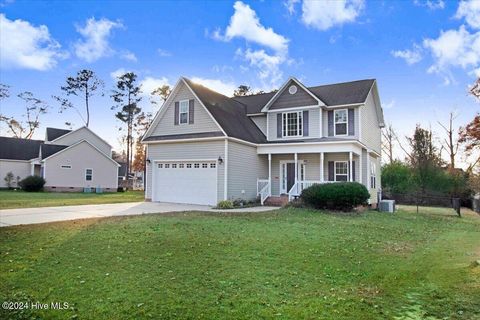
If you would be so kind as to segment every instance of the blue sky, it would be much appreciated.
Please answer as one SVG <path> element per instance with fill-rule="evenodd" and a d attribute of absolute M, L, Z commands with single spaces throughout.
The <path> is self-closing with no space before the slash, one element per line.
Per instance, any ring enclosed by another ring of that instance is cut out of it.
<path fill-rule="evenodd" d="M 358 0 L 314 2 L 300 0 L 251 2 L 217 1 L 174 2 L 136 1 L 51 1 L 1 1 L 0 10 L 0 82 L 11 86 L 12 95 L 28 89 L 51 104 L 51 112 L 42 119 L 42 126 L 35 136 L 42 139 L 45 126 L 62 126 L 66 120 L 82 126 L 81 119 L 73 112 L 58 114 L 58 107 L 50 98 L 52 94 L 59 94 L 66 77 L 83 68 L 94 70 L 105 82 L 106 97 L 93 98 L 91 127 L 118 148 L 118 123 L 114 118 L 108 95 L 114 84 L 112 74 L 121 71 L 136 71 L 146 93 L 158 85 L 166 83 L 173 85 L 180 76 L 185 76 L 227 94 L 241 83 L 257 89 L 269 90 L 279 86 L 290 76 L 295 76 L 308 86 L 368 78 L 377 78 L 386 120 L 402 135 L 411 133 L 416 123 L 432 127 L 440 136 L 442 132 L 436 122 L 446 120 L 450 111 L 456 111 L 458 125 L 468 123 L 479 110 L 479 104 L 467 94 L 468 87 L 480 73 L 480 1 L 366 1 Z M 1 112 L 7 115 L 21 115 L 23 106 L 17 98 L 12 97 L 1 102 Z M 144 99 L 144 109 L 151 110 L 147 95 Z M 7 134 L 3 125 L 0 134 Z"/>

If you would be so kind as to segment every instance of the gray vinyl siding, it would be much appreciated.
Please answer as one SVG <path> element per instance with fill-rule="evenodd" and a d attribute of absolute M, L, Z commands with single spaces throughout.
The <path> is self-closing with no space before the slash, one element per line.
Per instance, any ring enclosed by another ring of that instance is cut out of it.
<path fill-rule="evenodd" d="M 361 137 L 360 141 L 364 143 L 367 147 L 375 151 L 380 154 L 381 150 L 381 130 L 377 116 L 377 112 L 372 93 L 369 93 L 366 102 L 365 106 L 362 107 L 361 132 Z"/>
<path fill-rule="evenodd" d="M 194 96 L 188 87 L 184 83 L 180 83 L 176 94 L 172 98 L 171 103 L 162 107 L 162 108 L 166 108 L 165 111 L 150 135 L 152 136 L 161 135 L 182 134 L 207 132 L 222 131 L 219 127 L 213 120 L 206 110 Z M 194 99 L 194 124 L 182 124 L 174 125 L 175 103 L 182 100 Z"/>
<path fill-rule="evenodd" d="M 320 107 L 316 108 L 304 109 L 309 111 L 309 132 L 308 137 L 302 137 L 305 138 L 321 138 L 320 128 L 321 122 L 320 115 L 321 117 L 321 111 Z M 300 139 L 298 138 L 277 138 L 277 114 L 283 112 L 279 110 L 279 112 L 271 112 L 267 113 L 268 129 L 268 140 L 286 140 L 286 141 L 294 139 Z M 299 111 L 304 111 L 302 110 L 296 110 Z"/>
<path fill-rule="evenodd" d="M 152 166 L 155 160 L 185 160 L 216 159 L 220 156 L 225 160 L 225 143 L 223 139 L 222 140 L 208 141 L 186 142 L 151 144 L 147 145 L 147 153 L 146 157 L 152 161 L 149 165 L 147 162 L 146 192 L 145 196 L 148 200 L 152 198 Z M 225 165 L 218 165 L 217 188 L 217 200 L 223 200 L 224 184 L 224 171 Z"/>
<path fill-rule="evenodd" d="M 258 116 L 251 116 L 250 118 L 257 126 L 262 132 L 265 136 L 267 133 L 267 116 L 265 113 L 264 115 Z"/>
<path fill-rule="evenodd" d="M 359 108 L 364 108 L 364 106 L 360 106 L 358 107 L 354 107 L 354 129 L 355 133 L 354 136 L 347 136 L 348 137 L 358 139 L 359 137 L 359 130 L 361 122 L 360 117 L 360 113 Z M 324 137 L 328 137 L 328 110 L 322 110 L 322 136 Z M 349 109 L 347 108 L 337 108 L 340 109 Z"/>
<path fill-rule="evenodd" d="M 31 175 L 31 165 L 29 161 L 9 160 L 0 160 L 0 188 L 7 187 L 6 181 L 4 179 L 9 172 L 13 173 L 14 177 L 12 181 L 13 186 L 16 186 L 17 176 L 21 178 L 19 180 Z"/>
<path fill-rule="evenodd" d="M 79 142 L 79 141 L 86 140 L 108 156 L 111 156 L 111 146 L 96 135 L 91 132 L 90 130 L 84 127 L 60 137 L 54 141 L 48 143 L 59 145 L 65 145 L 69 146 Z"/>
<path fill-rule="evenodd" d="M 45 187 L 74 187 L 78 188 L 91 187 L 96 187 L 116 189 L 118 184 L 118 165 L 87 142 L 83 142 L 71 148 L 60 152 L 44 160 L 44 173 L 46 182 Z M 92 169 L 92 180 L 87 181 L 85 174 L 86 169 Z M 69 165 L 71 169 L 62 168 L 62 165 Z"/>
<path fill-rule="evenodd" d="M 369 190 L 369 178 L 368 165 L 367 160 L 369 156 L 368 155 L 367 151 L 364 149 L 362 149 L 362 174 L 363 172 L 362 180 L 362 184 L 364 184 Z"/>
<path fill-rule="evenodd" d="M 267 155 L 258 155 L 257 152 L 256 147 L 230 141 L 228 143 L 228 189 L 227 194 L 229 199 L 233 200 L 238 199 L 254 200 L 256 197 L 257 178 L 263 179 L 268 178 L 268 160 Z"/>
<path fill-rule="evenodd" d="M 308 93 L 299 86 L 299 85 L 292 81 L 291 80 L 284 90 L 269 108 L 271 110 L 287 108 L 306 106 L 318 105 L 318 101 L 315 99 Z M 297 88 L 297 92 L 293 95 L 289 93 L 288 89 L 293 83 Z"/>

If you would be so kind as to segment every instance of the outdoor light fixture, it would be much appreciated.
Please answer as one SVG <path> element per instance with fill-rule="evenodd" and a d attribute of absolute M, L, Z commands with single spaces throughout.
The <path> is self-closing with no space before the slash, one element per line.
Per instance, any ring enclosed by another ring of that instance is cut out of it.
<path fill-rule="evenodd" d="M 221 156 L 219 156 L 218 161 L 219 164 L 222 164 L 223 162 L 223 160 Z"/>
<path fill-rule="evenodd" d="M 146 159 L 146 162 L 150 164 L 151 162 L 151 160 L 150 159 Z"/>

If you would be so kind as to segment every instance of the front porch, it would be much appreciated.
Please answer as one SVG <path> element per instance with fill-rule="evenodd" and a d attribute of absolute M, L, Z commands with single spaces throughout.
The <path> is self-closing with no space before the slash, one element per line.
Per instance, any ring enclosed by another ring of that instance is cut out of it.
<path fill-rule="evenodd" d="M 276 197 L 287 196 L 289 201 L 301 194 L 302 190 L 314 184 L 331 183 L 346 181 L 356 181 L 365 184 L 362 174 L 363 168 L 362 157 L 361 152 L 347 151 L 349 152 L 329 152 L 307 153 L 277 154 L 266 154 L 265 159 L 268 164 L 268 168 L 267 177 L 262 177 L 257 179 L 257 194 L 260 198 L 262 205 L 268 197 Z"/>

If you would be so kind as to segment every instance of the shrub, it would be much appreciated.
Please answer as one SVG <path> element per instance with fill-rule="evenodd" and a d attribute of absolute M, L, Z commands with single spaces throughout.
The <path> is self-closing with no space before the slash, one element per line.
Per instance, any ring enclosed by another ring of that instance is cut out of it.
<path fill-rule="evenodd" d="M 233 202 L 229 200 L 224 200 L 217 203 L 217 209 L 233 209 L 234 207 Z"/>
<path fill-rule="evenodd" d="M 28 176 L 19 182 L 20 186 L 24 191 L 31 192 L 35 192 L 40 191 L 42 190 L 45 183 L 46 183 L 45 179 L 39 176 Z"/>
<path fill-rule="evenodd" d="M 325 209 L 351 211 L 355 206 L 366 204 L 370 196 L 369 192 L 365 186 L 357 182 L 343 182 L 339 183 L 316 184 L 302 191 L 301 198 L 306 205 L 319 209 Z"/>
<path fill-rule="evenodd" d="M 13 186 L 14 178 L 14 174 L 12 172 L 8 172 L 4 178 L 4 180 L 8 188 L 11 189 Z"/>

